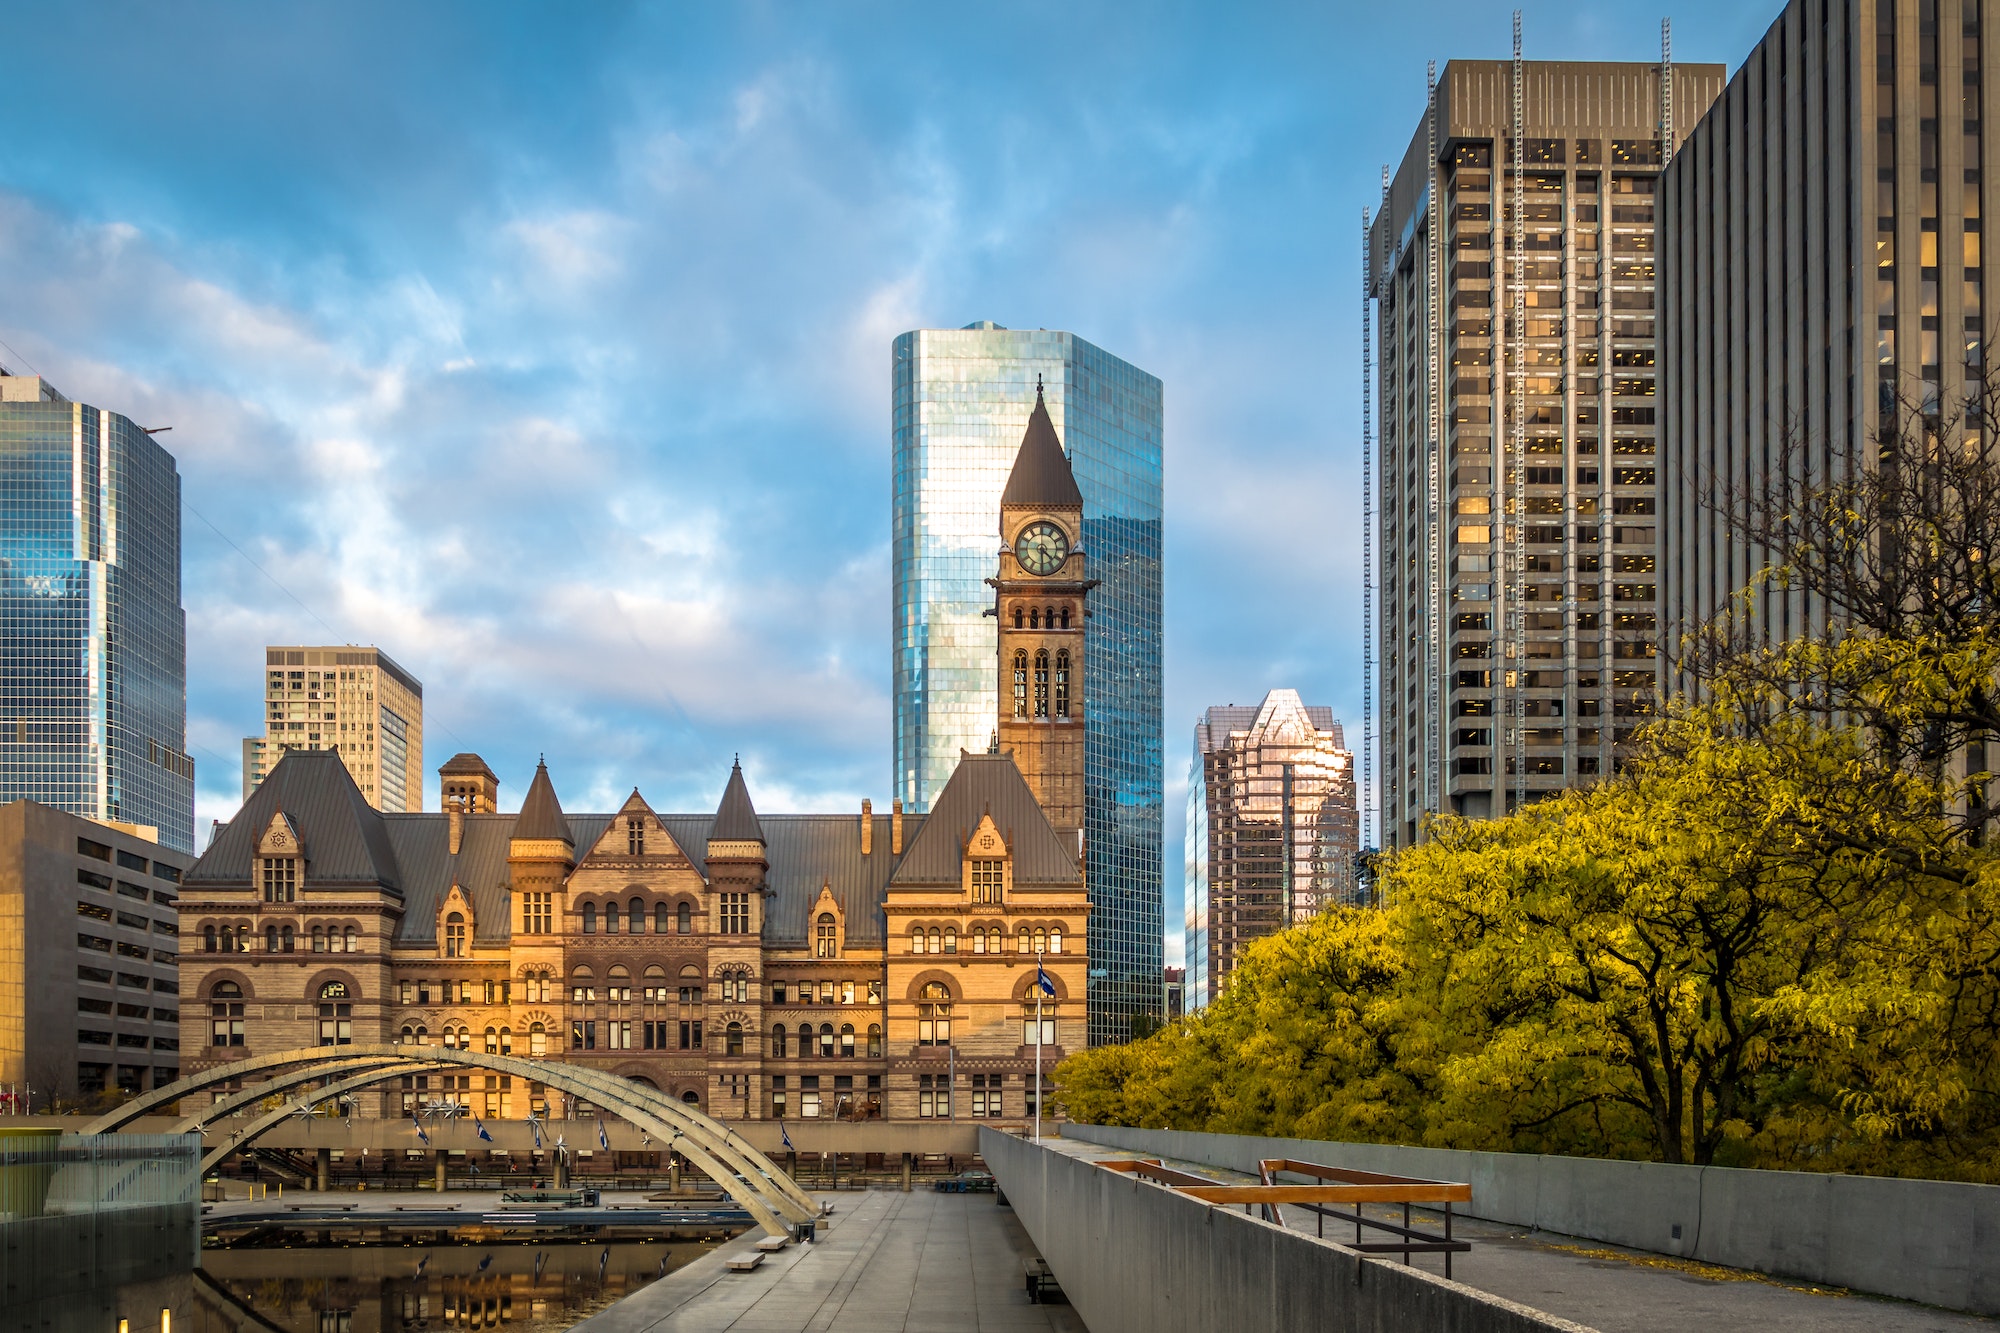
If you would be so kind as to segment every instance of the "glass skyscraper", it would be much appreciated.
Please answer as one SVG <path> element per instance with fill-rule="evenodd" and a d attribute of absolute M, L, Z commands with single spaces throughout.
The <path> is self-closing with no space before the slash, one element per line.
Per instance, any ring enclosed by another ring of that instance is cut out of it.
<path fill-rule="evenodd" d="M 180 851 L 193 851 L 193 764 L 185 752 L 185 621 L 180 599 L 179 479 L 174 459 L 128 417 L 66 400 L 39 377 L 0 373 L 0 692 L 0 803 L 24 798 L 96 820 L 157 828 L 160 843 Z"/>
<path fill-rule="evenodd" d="M 926 811 L 958 762 L 960 750 L 988 750 L 998 721 L 997 642 L 988 579 L 997 567 L 1000 498 L 1035 403 L 1037 376 L 1084 499 L 1083 546 L 1094 579 L 1086 653 L 1085 866 L 1092 910 L 1089 937 L 1091 1043 L 1126 1040 L 1137 1018 L 1162 1014 L 1163 919 L 1162 490 L 1163 393 L 1160 380 L 1066 332 L 1006 329 L 981 321 L 961 330 L 917 330 L 896 338 L 893 351 L 894 792 L 911 810 Z"/>

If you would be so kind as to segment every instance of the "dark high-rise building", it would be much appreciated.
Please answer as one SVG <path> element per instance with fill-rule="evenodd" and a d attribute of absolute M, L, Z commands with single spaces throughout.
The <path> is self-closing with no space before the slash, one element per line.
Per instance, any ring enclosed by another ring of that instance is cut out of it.
<path fill-rule="evenodd" d="M 1665 172 L 1661 225 L 1661 467 L 1672 488 L 1663 492 L 1662 615 L 1670 629 L 1687 629 L 1714 617 L 1765 563 L 1716 510 L 1725 497 L 1741 503 L 1873 466 L 1898 413 L 1915 411 L 1936 431 L 1976 429 L 1959 408 L 1986 372 L 1983 225 L 1992 195 L 1984 165 L 1985 37 L 1980 0 L 1795 0 L 1783 10 Z M 1751 605 L 1769 634 L 1780 639 L 1823 626 L 1826 611 L 1799 593 L 1763 588 Z"/>
<path fill-rule="evenodd" d="M 121 414 L 69 401 L 38 376 L 13 376 L 0 369 L 0 684 L 0 803 L 28 799 L 84 818 L 156 831 L 159 842 L 181 852 L 193 851 L 193 762 L 186 753 L 185 620 L 180 598 L 179 481 L 175 461 L 146 431 Z"/>
<path fill-rule="evenodd" d="M 1725 71 L 1717 65 L 1451 61 L 1374 220 L 1367 254 L 1381 495 L 1376 518 L 1383 844 L 1410 845 L 1428 812 L 1489 816 L 1608 772 L 1654 685 L 1660 638 L 1657 617 L 1655 203 L 1660 174 L 1673 146 L 1720 91 Z"/>

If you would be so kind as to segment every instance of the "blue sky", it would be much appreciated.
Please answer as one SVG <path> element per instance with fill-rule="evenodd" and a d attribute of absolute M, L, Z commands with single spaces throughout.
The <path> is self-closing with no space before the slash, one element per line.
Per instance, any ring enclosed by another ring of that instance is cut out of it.
<path fill-rule="evenodd" d="M 1073 330 L 1166 382 L 1169 923 L 1178 921 L 1179 835 L 1191 723 L 1201 708 L 1290 686 L 1352 721 L 1359 713 L 1358 232 L 1384 162 L 1399 160 L 1422 109 L 1425 60 L 1507 55 L 1507 6 L 879 5 L 26 5 L 9 6 L 14 44 L 0 100 L 0 363 L 44 372 L 69 395 L 162 426 L 183 475 L 190 744 L 199 762 L 198 828 L 236 807 L 240 737 L 260 730 L 261 646 L 269 642 L 377 642 L 426 682 L 427 770 L 462 748 L 484 754 L 516 801 L 543 751 L 570 809 L 605 808 L 636 784 L 661 809 L 711 809 L 737 751 L 764 809 L 846 809 L 889 793 L 889 349 L 900 331 L 981 320 Z M 1599 2 L 1528 9 L 1531 58 L 1656 60 L 1659 12 Z M 1674 11 L 1676 60 L 1739 63 L 1778 8 L 1711 3 Z"/>

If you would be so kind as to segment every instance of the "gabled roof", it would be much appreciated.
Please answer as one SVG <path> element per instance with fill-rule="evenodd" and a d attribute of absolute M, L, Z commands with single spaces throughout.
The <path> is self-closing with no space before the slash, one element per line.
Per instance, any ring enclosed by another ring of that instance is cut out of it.
<path fill-rule="evenodd" d="M 1037 400 L 1001 500 L 1002 506 L 1082 507 L 1083 501 L 1069 462 L 1064 453 L 1038 385 Z"/>
<path fill-rule="evenodd" d="M 183 878 L 185 886 L 208 884 L 240 886 L 252 882 L 258 843 L 275 816 L 283 814 L 297 832 L 305 858 L 304 879 L 311 885 L 377 885 L 400 895 L 404 878 L 381 813 L 367 803 L 338 753 L 331 750 L 289 749 Z"/>
<path fill-rule="evenodd" d="M 861 855 L 859 817 L 852 814 L 775 815 L 759 820 L 766 839 L 767 870 L 763 941 L 769 946 L 806 946 L 810 912 L 823 886 L 828 887 L 846 918 L 846 938 L 852 946 L 879 946 L 885 938 L 884 889 L 899 860 L 889 853 L 894 818 L 887 814 L 873 815 L 872 855 Z M 660 815 L 661 822 L 698 866 L 704 869 L 714 821 L 710 815 Z M 913 840 L 923 825 L 924 815 L 903 815 L 905 837 Z"/>
<path fill-rule="evenodd" d="M 555 793 L 544 762 L 540 763 L 513 827 L 512 838 L 520 840 L 559 841 L 575 846 L 570 829 Z"/>
<path fill-rule="evenodd" d="M 912 841 L 889 883 L 896 885 L 957 883 L 960 876 L 963 841 L 976 829 L 982 816 L 990 813 L 998 830 L 1010 841 L 1013 860 L 1013 881 L 1018 884 L 1073 884 L 1082 880 L 1074 845 L 1055 830 L 1009 755 L 961 753 L 960 762 Z"/>
<path fill-rule="evenodd" d="M 451 886 L 457 883 L 472 902 L 475 942 L 499 944 L 511 938 L 510 868 L 508 858 L 517 818 L 513 813 L 463 815 L 460 851 L 455 857 L 449 851 L 449 821 L 444 815 L 426 812 L 383 816 L 384 823 L 405 877 L 405 912 L 395 928 L 394 942 L 400 946 L 429 946 L 436 942 L 436 916 Z M 568 816 L 566 840 L 574 847 L 592 846 L 613 820 L 606 815 Z"/>
<path fill-rule="evenodd" d="M 715 841 L 741 841 L 766 842 L 765 834 L 750 798 L 739 762 L 734 763 L 708 837 Z"/>

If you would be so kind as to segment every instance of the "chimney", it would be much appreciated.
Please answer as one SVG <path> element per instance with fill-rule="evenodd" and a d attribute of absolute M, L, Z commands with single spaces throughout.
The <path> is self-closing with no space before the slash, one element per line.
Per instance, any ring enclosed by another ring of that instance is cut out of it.
<path fill-rule="evenodd" d="M 903 851 L 903 802 L 898 798 L 892 804 L 891 855 L 900 856 Z"/>
<path fill-rule="evenodd" d="M 449 826 L 449 853 L 454 856 L 459 854 L 462 843 L 464 827 L 464 797 L 456 795 L 446 798 Z"/>
<path fill-rule="evenodd" d="M 872 802 L 867 798 L 863 798 L 861 805 L 861 824 L 860 828 L 861 838 L 861 854 L 865 857 L 872 853 Z"/>

